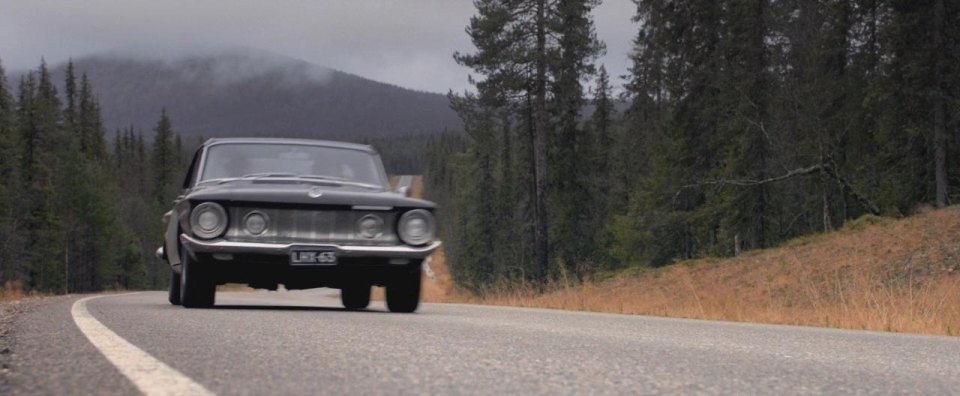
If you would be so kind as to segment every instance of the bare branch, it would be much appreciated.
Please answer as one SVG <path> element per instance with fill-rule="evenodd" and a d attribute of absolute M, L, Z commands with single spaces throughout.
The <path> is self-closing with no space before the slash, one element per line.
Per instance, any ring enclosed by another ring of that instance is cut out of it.
<path fill-rule="evenodd" d="M 724 179 L 704 181 L 692 184 L 685 185 L 681 187 L 681 191 L 684 189 L 694 188 L 711 185 L 725 185 L 748 186 L 752 186 L 765 184 L 780 181 L 791 178 L 795 176 L 811 174 L 819 171 L 826 167 L 822 164 L 818 164 L 810 167 L 794 169 L 782 175 L 759 180 L 751 179 Z"/>
<path fill-rule="evenodd" d="M 852 184 L 839 174 L 833 165 L 829 163 L 824 163 L 806 167 L 793 169 L 781 175 L 764 179 L 729 179 L 709 180 L 681 186 L 674 196 L 672 201 L 676 202 L 680 194 L 685 190 L 698 188 L 706 186 L 712 186 L 721 187 L 725 185 L 731 185 L 743 187 L 747 187 L 767 184 L 786 180 L 798 176 L 802 176 L 820 172 L 822 171 L 844 186 L 851 196 L 863 205 L 871 214 L 879 215 L 880 211 L 878 206 L 856 190 Z"/>

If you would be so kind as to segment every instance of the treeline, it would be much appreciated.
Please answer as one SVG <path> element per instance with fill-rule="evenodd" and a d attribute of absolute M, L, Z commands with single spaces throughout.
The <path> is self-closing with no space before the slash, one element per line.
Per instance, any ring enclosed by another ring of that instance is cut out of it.
<path fill-rule="evenodd" d="M 370 145 L 375 148 L 382 158 L 386 171 L 393 175 L 419 175 L 424 173 L 429 161 L 429 147 L 433 141 L 440 139 L 439 135 L 450 134 L 457 134 L 457 132 L 447 130 L 441 133 L 426 133 L 389 137 L 367 138 L 347 138 L 343 140 Z"/>
<path fill-rule="evenodd" d="M 163 111 L 149 149 L 142 134 L 133 130 L 117 131 L 112 150 L 108 147 L 98 99 L 85 73 L 78 80 L 72 62 L 68 66 L 61 96 L 45 63 L 21 78 L 15 96 L 0 66 L 0 283 L 16 282 L 29 290 L 58 293 L 95 291 L 106 289 L 135 289 L 160 287 L 167 279 L 169 270 L 152 256 L 161 238 L 160 220 L 176 193 L 184 162 L 179 135 L 174 135 L 167 114 Z"/>
<path fill-rule="evenodd" d="M 863 214 L 907 215 L 926 203 L 941 207 L 957 201 L 960 172 L 957 167 L 960 112 L 960 5 L 948 1 L 852 0 L 797 1 L 775 0 L 636 0 L 638 31 L 629 58 L 633 62 L 619 98 L 615 98 L 607 75 L 594 61 L 604 47 L 596 38 L 590 13 L 597 0 L 476 0 L 477 13 L 466 29 L 477 51 L 453 56 L 474 71 L 475 93 L 451 94 L 451 102 L 464 121 L 468 139 L 452 137 L 432 145 L 433 155 L 428 172 L 428 193 L 443 204 L 443 237 L 454 276 L 461 286 L 477 289 L 493 281 L 531 280 L 541 284 L 558 276 L 583 277 L 600 270 L 629 265 L 663 265 L 679 259 L 727 255 L 770 246 L 800 235 L 832 230 Z M 612 103 L 624 100 L 628 109 L 619 115 Z M 597 109 L 589 116 L 580 111 L 586 103 Z"/>

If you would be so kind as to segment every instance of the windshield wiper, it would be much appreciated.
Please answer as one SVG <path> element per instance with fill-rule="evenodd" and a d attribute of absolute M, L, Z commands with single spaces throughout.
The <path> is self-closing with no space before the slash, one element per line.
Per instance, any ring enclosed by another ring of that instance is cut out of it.
<path fill-rule="evenodd" d="M 313 183 L 337 186 L 349 186 L 375 190 L 382 190 L 383 186 L 372 184 L 349 181 L 343 178 L 320 175 L 301 175 L 290 173 L 262 172 L 264 173 L 257 173 L 249 174 L 239 177 L 212 179 L 205 180 L 199 183 L 209 183 L 214 182 L 221 184 L 237 181 L 252 180 L 263 178 L 284 178 L 301 180 Z"/>
<path fill-rule="evenodd" d="M 254 173 L 241 176 L 239 179 L 249 179 L 267 177 L 296 177 L 297 175 L 293 173 L 287 173 L 265 172 L 259 173 Z"/>
<path fill-rule="evenodd" d="M 331 184 L 343 186 L 350 186 L 363 188 L 381 190 L 382 186 L 365 183 L 349 181 L 343 178 L 335 177 L 331 176 L 317 175 L 297 175 L 296 178 L 310 179 L 322 182 L 326 182 Z"/>
<path fill-rule="evenodd" d="M 252 180 L 261 178 L 276 177 L 296 177 L 296 174 L 292 173 L 261 172 L 263 173 L 254 173 L 245 175 L 238 177 L 232 177 L 212 179 L 205 180 L 200 183 L 215 182 L 221 184 L 237 181 L 248 180 Z"/>
<path fill-rule="evenodd" d="M 345 178 L 330 176 L 322 175 L 302 174 L 295 176 L 299 178 L 316 179 L 320 180 L 339 181 L 337 182 L 347 181 Z"/>

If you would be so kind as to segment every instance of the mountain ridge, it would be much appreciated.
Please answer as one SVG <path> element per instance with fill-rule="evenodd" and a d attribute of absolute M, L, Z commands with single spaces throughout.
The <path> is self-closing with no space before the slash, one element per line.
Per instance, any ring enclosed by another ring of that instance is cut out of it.
<path fill-rule="evenodd" d="M 378 138 L 462 130 L 462 124 L 445 95 L 409 89 L 377 81 L 293 58 L 261 51 L 245 49 L 167 58 L 114 53 L 88 55 L 73 60 L 76 76 L 87 74 L 100 101 L 108 136 L 116 129 L 132 127 L 150 136 L 163 108 L 170 115 L 175 130 L 184 137 L 265 136 L 348 139 Z M 65 62 L 49 68 L 62 94 L 66 68 Z M 11 72 L 11 86 L 26 72 Z"/>

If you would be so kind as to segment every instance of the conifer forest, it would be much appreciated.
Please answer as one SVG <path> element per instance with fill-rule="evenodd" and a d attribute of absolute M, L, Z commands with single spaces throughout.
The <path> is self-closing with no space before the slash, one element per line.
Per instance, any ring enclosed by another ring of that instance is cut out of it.
<path fill-rule="evenodd" d="M 636 32 L 625 86 L 615 87 L 597 57 L 605 48 L 596 36 L 591 12 L 598 0 L 476 0 L 477 13 L 466 29 L 476 49 L 455 54 L 455 60 L 471 69 L 475 92 L 450 93 L 452 105 L 466 123 L 464 138 L 449 136 L 433 143 L 426 176 L 428 193 L 441 204 L 441 231 L 453 275 L 460 286 L 477 291 L 494 281 L 547 283 L 552 279 L 577 279 L 629 266 L 661 266 L 683 259 L 730 256 L 775 245 L 804 234 L 827 232 L 861 216 L 907 216 L 924 206 L 942 207 L 960 200 L 960 46 L 960 3 L 949 0 L 904 1 L 894 0 L 636 0 Z"/>
<path fill-rule="evenodd" d="M 378 147 L 391 174 L 424 174 L 425 198 L 438 202 L 440 234 L 454 281 L 464 290 L 478 292 L 496 282 L 521 282 L 544 286 L 556 278 L 583 280 L 602 272 L 637 266 L 660 267 L 684 259 L 730 256 L 774 246 L 806 234 L 829 232 L 861 216 L 906 217 L 927 206 L 944 207 L 960 201 L 960 2 L 953 0 L 635 0 L 633 50 L 621 56 L 632 64 L 626 76 L 611 76 L 597 58 L 607 50 L 597 35 L 592 12 L 600 0 L 474 0 L 475 12 L 465 29 L 473 48 L 462 48 L 449 59 L 469 69 L 472 89 L 448 94 L 450 105 L 463 121 L 463 131 L 425 131 L 416 135 L 355 139 Z M 134 126 L 107 131 L 93 81 L 68 66 L 65 81 L 57 81 L 43 64 L 13 81 L 0 67 L 0 283 L 17 282 L 27 289 L 54 294 L 117 289 L 157 289 L 165 286 L 170 270 L 153 256 L 162 236 L 161 218 L 176 197 L 186 163 L 202 139 L 178 135 L 175 115 L 156 108 L 156 124 L 147 130 Z"/>

